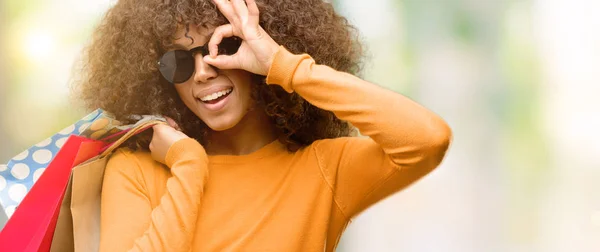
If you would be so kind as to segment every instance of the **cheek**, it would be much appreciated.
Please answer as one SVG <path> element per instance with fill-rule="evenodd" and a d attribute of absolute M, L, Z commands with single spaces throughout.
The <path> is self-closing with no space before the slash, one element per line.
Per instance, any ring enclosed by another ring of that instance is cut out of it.
<path fill-rule="evenodd" d="M 249 105 L 247 104 L 251 99 L 252 79 L 252 75 L 246 71 L 240 70 L 226 70 L 221 73 L 226 76 L 233 85 L 236 90 L 239 99 L 243 104 L 245 106 Z"/>
<path fill-rule="evenodd" d="M 175 84 L 175 88 L 180 98 L 185 104 L 189 106 L 193 104 L 195 102 L 195 98 L 192 95 L 189 89 L 187 84 L 183 83 L 184 84 Z"/>

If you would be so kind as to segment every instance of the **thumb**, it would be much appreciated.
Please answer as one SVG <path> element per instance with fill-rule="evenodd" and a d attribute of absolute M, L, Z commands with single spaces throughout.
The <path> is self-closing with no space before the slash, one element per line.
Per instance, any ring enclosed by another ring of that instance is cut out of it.
<path fill-rule="evenodd" d="M 234 56 L 228 55 L 217 55 L 219 56 L 213 58 L 209 55 L 205 56 L 204 56 L 203 60 L 207 63 L 217 68 L 222 69 L 236 69 L 240 68 Z"/>

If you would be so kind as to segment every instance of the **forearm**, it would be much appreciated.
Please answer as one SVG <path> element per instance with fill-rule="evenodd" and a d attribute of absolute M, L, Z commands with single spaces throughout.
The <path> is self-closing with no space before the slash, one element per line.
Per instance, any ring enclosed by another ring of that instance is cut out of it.
<path fill-rule="evenodd" d="M 147 196 L 147 188 L 140 181 L 140 176 L 126 176 L 106 174 L 110 177 L 105 178 L 106 197 L 103 201 L 103 225 L 107 229 L 102 231 L 101 251 L 189 251 L 193 235 L 195 231 L 198 211 L 205 181 L 208 177 L 207 158 L 203 148 L 197 143 L 191 139 L 184 139 L 174 144 L 167 155 L 166 163 L 170 168 L 172 176 L 167 181 L 166 190 L 158 205 L 152 209 Z M 148 166 L 142 162 L 142 166 Z M 149 167 L 139 167 L 148 169 Z"/>

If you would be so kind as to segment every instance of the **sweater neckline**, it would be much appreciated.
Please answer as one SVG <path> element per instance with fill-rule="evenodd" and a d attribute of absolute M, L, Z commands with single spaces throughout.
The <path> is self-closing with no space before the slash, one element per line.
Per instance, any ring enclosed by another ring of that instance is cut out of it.
<path fill-rule="evenodd" d="M 208 157 L 210 163 L 222 163 L 220 164 L 226 163 L 230 164 L 237 163 L 245 163 L 253 161 L 267 157 L 272 156 L 278 153 L 281 153 L 282 150 L 285 150 L 285 145 L 281 144 L 279 140 L 276 139 L 270 143 L 251 153 L 243 155 L 209 155 Z"/>

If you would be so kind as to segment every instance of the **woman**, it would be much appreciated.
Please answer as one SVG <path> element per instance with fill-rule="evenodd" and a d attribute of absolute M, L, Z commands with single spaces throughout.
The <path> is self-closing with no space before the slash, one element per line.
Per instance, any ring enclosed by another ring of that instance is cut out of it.
<path fill-rule="evenodd" d="M 403 96 L 355 77 L 358 71 L 361 52 L 353 29 L 344 18 L 335 13 L 331 5 L 320 0 L 287 1 L 283 0 L 189 0 L 173 1 L 121 0 L 108 12 L 87 51 L 79 93 L 90 108 L 101 107 L 123 120 L 132 114 L 161 114 L 169 117 L 169 125 L 154 126 L 149 147 L 143 136 L 129 147 L 117 150 L 108 162 L 103 185 L 101 217 L 101 251 L 333 251 L 350 219 L 373 204 L 411 184 L 439 165 L 449 145 L 451 134 L 448 125 L 435 114 Z M 352 137 L 354 126 L 366 137 Z"/>

